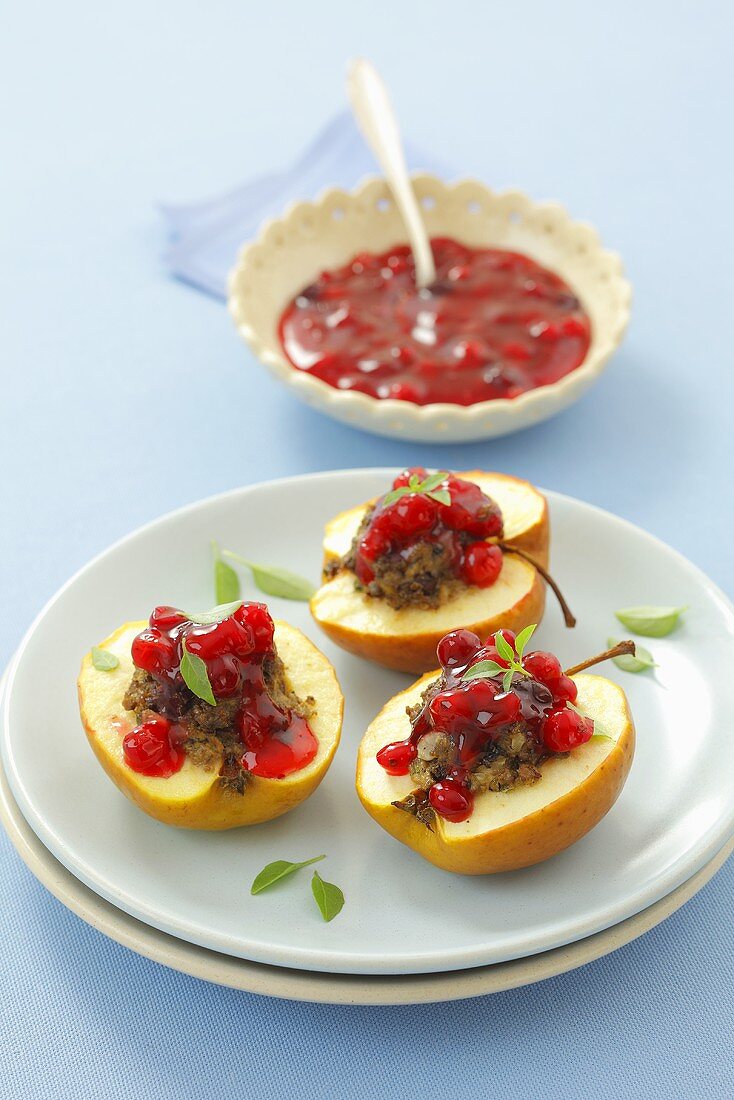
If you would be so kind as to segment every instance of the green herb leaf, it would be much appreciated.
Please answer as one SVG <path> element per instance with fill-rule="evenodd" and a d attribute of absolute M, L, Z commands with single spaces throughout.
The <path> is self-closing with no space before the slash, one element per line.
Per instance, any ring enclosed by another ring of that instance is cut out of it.
<path fill-rule="evenodd" d="M 515 645 L 515 650 L 519 658 L 522 658 L 524 652 L 528 642 L 537 628 L 537 624 L 531 624 L 519 632 L 516 638 Z"/>
<path fill-rule="evenodd" d="M 500 632 L 498 632 L 495 639 L 495 646 L 500 656 L 504 659 L 511 662 L 515 662 L 515 653 L 512 647 Z"/>
<path fill-rule="evenodd" d="M 406 495 L 414 493 L 425 495 L 438 503 L 448 506 L 451 504 L 451 496 L 448 490 L 438 488 L 448 476 L 447 471 L 441 471 L 429 475 L 422 481 L 415 475 L 411 475 L 407 486 L 402 486 L 397 489 L 390 490 L 383 498 L 383 504 L 386 508 Z"/>
<path fill-rule="evenodd" d="M 205 662 L 197 655 L 190 653 L 186 646 L 186 642 L 183 638 L 182 645 L 182 655 L 180 670 L 185 683 L 195 696 L 215 707 L 216 702 L 208 676 L 207 668 Z"/>
<path fill-rule="evenodd" d="M 416 491 L 409 486 L 402 486 L 397 489 L 393 489 L 383 496 L 383 506 L 388 507 L 404 496 Z"/>
<path fill-rule="evenodd" d="M 462 676 L 462 680 L 468 680 L 485 677 L 493 677 L 501 674 L 504 675 L 507 670 L 496 662 L 489 660 L 483 660 L 473 665 L 464 672 Z"/>
<path fill-rule="evenodd" d="M 451 496 L 449 490 L 435 490 L 423 494 L 436 502 L 447 506 L 451 506 Z"/>
<path fill-rule="evenodd" d="M 446 478 L 448 475 L 447 471 L 440 471 L 429 476 L 421 483 L 419 481 L 419 491 L 423 493 L 429 493 L 438 488 Z"/>
<path fill-rule="evenodd" d="M 231 602 L 218 605 L 209 611 L 197 612 L 182 611 L 190 621 L 199 625 L 211 625 L 222 621 L 234 613 L 243 603 L 242 599 L 238 599 Z"/>
<path fill-rule="evenodd" d="M 318 872 L 314 872 L 311 884 L 313 895 L 325 921 L 330 921 L 342 910 L 344 903 L 344 895 L 339 887 L 322 879 Z"/>
<path fill-rule="evenodd" d="M 119 666 L 119 660 L 117 656 L 110 652 L 98 646 L 93 646 L 91 650 L 91 657 L 94 668 L 100 671 L 109 671 L 113 670 Z"/>
<path fill-rule="evenodd" d="M 307 866 L 324 859 L 326 855 L 320 855 L 301 862 L 292 862 L 280 860 L 268 864 L 255 878 L 251 887 L 251 894 L 255 895 L 272 886 L 282 879 Z"/>
<path fill-rule="evenodd" d="M 615 612 L 617 619 L 631 631 L 644 636 L 657 637 L 663 637 L 669 634 L 676 626 L 682 613 L 687 610 L 687 606 L 671 607 L 640 606 L 620 610 Z"/>
<path fill-rule="evenodd" d="M 512 668 L 507 670 L 504 674 L 503 679 L 503 691 L 507 693 L 511 689 L 514 672 Z"/>
<path fill-rule="evenodd" d="M 235 570 L 227 563 L 222 560 L 217 542 L 212 540 L 211 544 L 214 561 L 214 573 L 215 597 L 219 605 L 238 600 L 241 596 L 240 580 Z"/>
<path fill-rule="evenodd" d="M 275 566 L 268 566 L 253 562 L 231 551 L 223 550 L 223 556 L 244 565 L 251 570 L 254 582 L 259 589 L 266 594 L 291 600 L 308 601 L 316 590 L 314 585 L 306 579 L 286 569 Z"/>
<path fill-rule="evenodd" d="M 614 664 L 624 671 L 631 673 L 637 673 L 657 666 L 652 654 L 645 648 L 638 644 L 635 644 L 635 654 L 623 654 L 613 658 Z M 611 648 L 621 640 L 617 638 L 608 638 L 608 647 Z"/>

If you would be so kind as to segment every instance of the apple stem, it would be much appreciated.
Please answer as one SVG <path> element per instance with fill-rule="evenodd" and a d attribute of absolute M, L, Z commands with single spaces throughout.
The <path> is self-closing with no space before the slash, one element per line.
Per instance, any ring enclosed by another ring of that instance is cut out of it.
<path fill-rule="evenodd" d="M 535 568 L 554 593 L 558 601 L 562 611 L 566 627 L 571 628 L 575 626 L 577 621 L 557 584 L 545 568 L 538 563 L 535 559 L 523 550 L 502 542 L 496 543 L 502 551 L 516 554 L 525 560 Z"/>
<path fill-rule="evenodd" d="M 636 650 L 635 643 L 631 640 L 625 640 L 619 642 L 613 647 L 566 670 L 565 675 L 572 676 L 581 671 L 604 661 L 623 655 L 634 655 Z"/>

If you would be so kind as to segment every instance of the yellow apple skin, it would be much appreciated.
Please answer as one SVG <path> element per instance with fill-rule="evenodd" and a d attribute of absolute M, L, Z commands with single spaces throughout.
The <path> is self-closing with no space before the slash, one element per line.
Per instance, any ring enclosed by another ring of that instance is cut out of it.
<path fill-rule="evenodd" d="M 117 656 L 120 666 L 109 672 L 94 669 L 90 653 L 84 658 L 78 682 L 80 712 L 85 732 L 97 759 L 118 788 L 144 812 L 169 825 L 194 829 L 221 830 L 264 822 L 288 812 L 312 794 L 325 775 L 339 743 L 343 711 L 343 698 L 333 667 L 318 649 L 297 629 L 281 621 L 275 621 L 275 642 L 294 690 L 302 698 L 313 695 L 317 709 L 309 724 L 320 745 L 316 757 L 303 769 L 277 781 L 253 776 L 243 794 L 229 790 L 218 783 L 218 768 L 208 771 L 186 759 L 180 771 L 166 779 L 142 775 L 126 765 L 121 744 L 125 733 L 136 724 L 134 714 L 125 710 L 121 702 L 134 671 L 130 653 L 132 640 L 146 625 L 143 621 L 124 624 L 100 645 Z"/>
<path fill-rule="evenodd" d="M 490 874 L 522 868 L 544 861 L 575 843 L 599 823 L 614 804 L 627 778 L 634 754 L 635 731 L 625 694 L 616 684 L 600 676 L 584 674 L 574 677 L 579 689 L 577 705 L 599 722 L 611 739 L 598 737 L 568 754 L 549 758 L 541 767 L 542 776 L 538 783 L 503 792 L 487 792 L 475 796 L 474 810 L 466 822 L 452 823 L 436 815 L 431 831 L 410 814 L 391 805 L 404 798 L 415 788 L 409 776 L 389 776 L 376 761 L 376 753 L 384 744 L 405 739 L 411 730 L 405 708 L 415 703 L 439 672 L 432 672 L 389 701 L 367 730 L 359 749 L 356 782 L 357 793 L 366 811 L 391 835 L 443 870 L 470 875 Z"/>
<path fill-rule="evenodd" d="M 535 569 L 520 557 L 509 553 L 503 556 L 503 567 L 497 582 L 487 590 L 468 586 L 435 610 L 406 607 L 397 611 L 384 600 L 372 598 L 356 590 L 353 575 L 346 570 L 325 581 L 311 599 L 310 608 L 315 621 L 334 643 L 350 652 L 391 669 L 419 674 L 435 666 L 437 644 L 448 631 L 462 627 L 473 631 L 483 638 L 501 627 L 515 631 L 542 620 L 545 604 L 545 583 Z M 524 550 L 542 565 L 547 567 L 549 548 L 549 519 L 546 499 L 528 482 L 505 475 L 472 471 L 456 475 L 474 482 L 500 505 L 505 522 L 504 540 Z M 368 503 L 337 515 L 326 527 L 324 543 L 325 565 L 347 553 Z"/>

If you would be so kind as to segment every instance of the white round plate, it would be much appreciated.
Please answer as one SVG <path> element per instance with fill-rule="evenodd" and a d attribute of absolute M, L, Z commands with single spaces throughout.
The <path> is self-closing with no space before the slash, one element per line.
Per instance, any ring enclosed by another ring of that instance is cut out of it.
<path fill-rule="evenodd" d="M 58 900 L 92 927 L 135 952 L 172 969 L 212 983 L 252 993 L 307 1002 L 359 1005 L 400 1005 L 449 1001 L 509 990 L 556 976 L 598 959 L 634 940 L 673 913 L 708 882 L 734 849 L 734 837 L 704 868 L 660 901 L 615 926 L 567 946 L 504 963 L 443 973 L 395 976 L 327 974 L 269 966 L 221 954 L 172 937 L 124 913 L 85 886 L 52 856 L 28 825 L 13 797 L 0 767 L 0 820 L 24 863 Z"/>
<path fill-rule="evenodd" d="M 734 831 L 734 742 L 725 733 L 729 723 L 728 679 L 734 660 L 734 608 L 709 580 L 672 550 L 625 522 L 577 501 L 549 493 L 553 528 L 553 567 L 580 619 L 577 630 L 567 632 L 551 602 L 538 639 L 569 663 L 597 651 L 616 627 L 612 609 L 639 603 L 690 605 L 684 625 L 669 637 L 650 643 L 660 668 L 637 676 L 608 669 L 628 689 L 640 740 L 629 782 L 611 813 L 585 840 L 549 862 L 524 871 L 486 878 L 462 878 L 439 871 L 387 836 L 364 814 L 353 790 L 354 759 L 361 732 L 382 703 L 407 681 L 323 644 L 336 666 L 348 701 L 343 742 L 328 776 L 315 795 L 290 815 L 256 828 L 213 834 L 173 830 L 147 818 L 117 792 L 96 763 L 79 726 L 74 682 L 82 654 L 124 620 L 142 618 L 159 602 L 198 606 L 212 602 L 210 538 L 253 559 L 283 565 L 315 578 L 319 573 L 321 529 L 332 514 L 384 490 L 392 471 L 364 470 L 314 475 L 249 487 L 184 508 L 131 535 L 94 561 L 67 584 L 33 624 L 9 670 L 1 735 L 5 772 L 21 811 L 47 848 L 84 883 L 127 913 L 179 938 L 227 954 L 277 966 L 354 974 L 415 974 L 466 968 L 520 958 L 582 939 L 639 912 L 679 886 L 715 857 Z M 253 899 L 248 885 L 264 864 L 278 858 L 301 859 L 323 852 L 329 855 L 319 869 L 346 892 L 346 908 L 331 924 L 322 922 L 310 894 L 307 873 Z M 272 600 L 273 610 L 321 641 L 305 605 Z"/>

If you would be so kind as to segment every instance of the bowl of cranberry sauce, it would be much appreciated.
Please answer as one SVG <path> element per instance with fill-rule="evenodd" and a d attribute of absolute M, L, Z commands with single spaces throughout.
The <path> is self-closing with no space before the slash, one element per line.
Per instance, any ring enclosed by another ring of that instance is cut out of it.
<path fill-rule="evenodd" d="M 413 260 L 400 219 L 383 180 L 369 180 L 351 193 L 329 190 L 316 203 L 296 203 L 285 217 L 266 226 L 257 241 L 243 249 L 230 279 L 230 310 L 243 336 L 266 366 L 306 402 L 337 419 L 383 435 L 422 441 L 462 441 L 502 435 L 548 418 L 574 401 L 600 374 L 622 337 L 629 318 L 630 291 L 618 256 L 603 249 L 593 228 L 575 221 L 557 204 L 536 203 L 519 192 L 495 193 L 474 180 L 448 185 L 434 177 L 417 175 L 413 180 L 432 243 L 437 276 L 431 287 L 416 287 Z"/>

